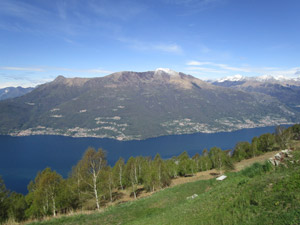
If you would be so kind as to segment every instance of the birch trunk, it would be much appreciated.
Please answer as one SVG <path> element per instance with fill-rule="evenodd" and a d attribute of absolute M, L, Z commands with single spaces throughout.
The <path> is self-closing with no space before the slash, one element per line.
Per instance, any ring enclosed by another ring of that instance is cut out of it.
<path fill-rule="evenodd" d="M 95 171 L 93 171 L 93 186 L 95 198 L 96 204 L 98 211 L 100 208 L 98 195 L 97 188 L 97 177 Z"/>
<path fill-rule="evenodd" d="M 53 214 L 54 218 L 56 215 L 56 207 L 54 195 L 52 195 L 51 198 L 52 198 L 52 202 Z"/>
<path fill-rule="evenodd" d="M 119 177 L 121 189 L 123 190 L 122 179 L 122 167 L 123 166 L 119 165 L 120 170 L 119 171 Z"/>

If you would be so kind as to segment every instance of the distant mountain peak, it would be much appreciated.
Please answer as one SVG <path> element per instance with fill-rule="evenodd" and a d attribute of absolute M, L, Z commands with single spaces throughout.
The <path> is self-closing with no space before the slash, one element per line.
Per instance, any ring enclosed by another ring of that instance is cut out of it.
<path fill-rule="evenodd" d="M 59 77 L 58 75 L 54 81 L 61 82 L 59 81 L 63 81 L 67 78 L 62 75 L 59 75 Z"/>

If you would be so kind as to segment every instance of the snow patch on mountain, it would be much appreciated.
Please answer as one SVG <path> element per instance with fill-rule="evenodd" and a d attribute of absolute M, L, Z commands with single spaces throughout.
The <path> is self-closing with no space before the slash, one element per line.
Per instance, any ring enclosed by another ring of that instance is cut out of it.
<path fill-rule="evenodd" d="M 229 81 L 233 82 L 245 80 L 247 78 L 239 74 L 235 74 L 237 75 L 229 76 L 225 77 L 218 80 L 216 81 L 218 82 L 222 82 Z"/>
<path fill-rule="evenodd" d="M 155 70 L 155 74 L 157 74 L 163 72 L 173 76 L 178 76 L 179 74 L 179 73 L 171 69 L 167 68 L 158 68 Z"/>

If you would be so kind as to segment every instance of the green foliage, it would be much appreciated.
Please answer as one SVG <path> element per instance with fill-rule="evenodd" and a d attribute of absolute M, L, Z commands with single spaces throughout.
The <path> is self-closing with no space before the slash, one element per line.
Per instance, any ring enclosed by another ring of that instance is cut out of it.
<path fill-rule="evenodd" d="M 239 162 L 240 161 L 244 159 L 252 157 L 251 156 L 251 147 L 250 143 L 246 142 L 238 142 L 235 147 L 234 149 L 233 156 L 232 156 L 234 160 Z"/>
<path fill-rule="evenodd" d="M 270 171 L 273 169 L 273 168 L 270 162 L 266 161 L 264 164 L 256 163 L 255 162 L 252 166 L 248 167 L 242 171 L 241 172 L 242 175 L 245 176 L 252 178 L 254 177 Z"/>
<path fill-rule="evenodd" d="M 29 193 L 26 197 L 26 203 L 31 206 L 25 211 L 26 217 L 32 218 L 37 216 L 37 218 L 48 215 L 56 215 L 58 203 L 57 201 L 61 192 L 60 191 L 63 180 L 61 176 L 54 171 L 49 168 L 47 168 L 41 172 L 38 172 L 34 182 L 31 182 L 28 187 Z"/>
<path fill-rule="evenodd" d="M 96 151 L 93 147 L 89 147 L 84 154 L 82 158 L 78 163 L 73 171 L 74 172 L 73 176 L 75 177 L 75 182 L 79 183 L 77 189 L 78 187 L 78 195 L 86 194 L 87 195 L 93 196 L 96 207 L 100 210 L 100 197 L 99 193 L 100 185 L 100 178 L 102 170 L 106 168 L 107 161 L 106 160 L 106 155 L 105 151 L 100 148 Z"/>
<path fill-rule="evenodd" d="M 293 139 L 296 140 L 300 140 L 300 124 L 297 124 L 289 128 L 291 131 L 293 135 Z"/>
<path fill-rule="evenodd" d="M 124 188 L 124 174 L 125 166 L 125 162 L 123 158 L 120 158 L 115 164 L 113 168 L 113 174 L 115 182 L 118 188 L 119 188 L 123 190 Z"/>
<path fill-rule="evenodd" d="M 26 219 L 25 212 L 28 207 L 27 202 L 26 204 L 25 196 L 21 194 L 16 193 L 12 193 L 9 197 L 9 208 L 8 213 L 10 218 L 17 222 L 20 222 Z"/>
<path fill-rule="evenodd" d="M 125 179 L 126 185 L 132 188 L 132 192 L 134 196 L 135 199 L 136 197 L 136 193 L 138 182 L 138 171 L 136 159 L 134 157 L 130 157 L 127 162 L 126 164 L 125 171 Z"/>
<path fill-rule="evenodd" d="M 208 153 L 207 156 L 203 156 L 201 157 L 199 162 L 200 166 L 200 171 L 204 171 L 212 169 L 212 162 L 208 156 Z"/>
<path fill-rule="evenodd" d="M 208 155 L 212 163 L 212 167 L 217 169 L 220 170 L 221 170 L 221 169 L 224 165 L 224 161 L 226 157 L 225 153 L 219 148 L 215 147 L 212 147 L 209 152 Z"/>
<path fill-rule="evenodd" d="M 261 135 L 258 139 L 258 148 L 260 151 L 265 152 L 272 151 L 275 145 L 275 139 L 274 135 L 273 135 L 269 133 Z"/>
<path fill-rule="evenodd" d="M 177 186 L 163 190 L 154 194 L 150 197 L 108 208 L 108 209 L 101 213 L 96 213 L 89 215 L 80 215 L 67 217 L 43 222 L 39 224 L 84 224 L 88 225 L 101 224 L 140 224 L 138 225 L 149 224 L 215 224 L 272 224 L 276 225 L 287 224 L 298 224 L 300 220 L 300 215 L 299 211 L 300 205 L 300 176 L 300 163 L 290 164 L 286 167 L 275 169 L 269 164 L 256 164 L 238 173 L 227 173 L 227 179 L 223 181 L 209 180 L 202 180 Z M 191 200 L 186 198 L 195 194 L 199 196 Z"/>
<path fill-rule="evenodd" d="M 3 180 L 0 175 L 0 223 L 4 222 L 8 217 L 8 207 L 9 209 L 8 201 L 9 191 L 7 190 Z"/>

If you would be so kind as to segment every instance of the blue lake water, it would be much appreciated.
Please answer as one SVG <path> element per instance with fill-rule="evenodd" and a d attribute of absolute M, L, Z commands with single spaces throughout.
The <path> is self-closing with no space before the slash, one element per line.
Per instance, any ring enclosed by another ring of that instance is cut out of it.
<path fill-rule="evenodd" d="M 224 132 L 209 134 L 199 133 L 195 134 L 166 136 L 137 141 L 119 141 L 111 139 L 83 138 L 76 138 L 60 136 L 30 136 L 22 137 L 0 136 L 0 174 L 4 180 L 8 189 L 22 193 L 27 193 L 27 184 L 36 177 L 37 172 L 42 170 L 47 167 L 51 167 L 66 178 L 71 169 L 80 159 L 85 151 L 89 146 L 106 150 L 108 163 L 112 166 L 121 156 L 126 160 L 131 156 L 154 156 L 157 152 L 165 159 L 179 154 L 186 150 L 192 157 L 196 152 L 201 153 L 204 148 L 209 148 L 216 146 L 224 149 L 232 149 L 238 141 L 250 141 L 254 136 L 258 136 L 264 133 L 274 133 L 275 127 L 267 127 L 247 129 L 231 132 Z"/>

